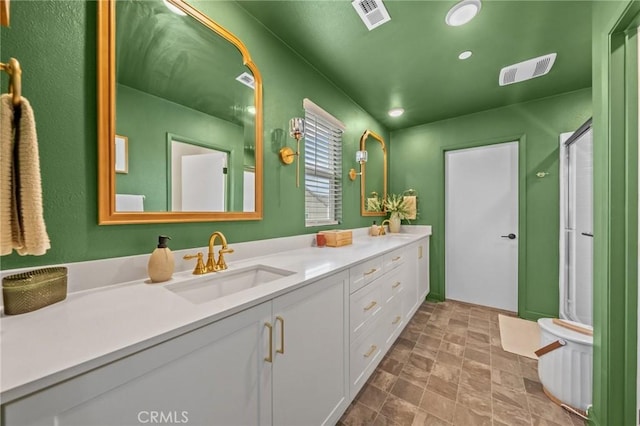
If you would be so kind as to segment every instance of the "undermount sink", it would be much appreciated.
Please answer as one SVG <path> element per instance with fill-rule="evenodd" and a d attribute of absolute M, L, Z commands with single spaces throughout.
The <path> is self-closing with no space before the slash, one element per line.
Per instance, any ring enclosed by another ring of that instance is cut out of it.
<path fill-rule="evenodd" d="M 198 304 L 206 302 L 240 292 L 247 289 L 256 287 L 290 275 L 294 274 L 295 272 L 259 264 L 245 268 L 234 270 L 228 270 L 217 272 L 195 277 L 183 282 L 167 285 L 165 288 L 186 299 L 193 303 Z"/>

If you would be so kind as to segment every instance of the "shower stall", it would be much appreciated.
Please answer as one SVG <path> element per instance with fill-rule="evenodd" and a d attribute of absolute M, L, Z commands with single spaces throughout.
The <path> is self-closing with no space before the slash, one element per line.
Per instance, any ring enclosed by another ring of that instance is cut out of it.
<path fill-rule="evenodd" d="M 593 326 L 593 155 L 593 141 L 591 125 L 591 118 L 575 132 L 561 135 L 560 154 L 560 205 L 561 209 L 560 222 L 560 317 L 584 324 Z"/>
<path fill-rule="evenodd" d="M 593 164 L 593 141 L 590 119 L 575 132 L 560 135 L 560 257 L 559 292 L 560 304 L 559 311 L 560 321 L 549 318 L 539 318 L 542 347 L 539 351 L 538 371 L 543 390 L 550 398 L 568 410 L 585 418 L 592 401 L 593 367 Z"/>

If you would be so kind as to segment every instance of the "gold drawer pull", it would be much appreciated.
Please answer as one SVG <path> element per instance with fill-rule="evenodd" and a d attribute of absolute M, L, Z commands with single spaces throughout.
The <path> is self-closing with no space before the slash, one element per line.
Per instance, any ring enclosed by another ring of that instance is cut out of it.
<path fill-rule="evenodd" d="M 377 268 L 373 268 L 369 271 L 364 273 L 365 277 L 366 276 L 370 275 L 376 272 L 377 270 Z"/>
<path fill-rule="evenodd" d="M 392 258 L 393 263 L 394 262 L 397 261 L 401 259 L 401 256 L 399 256 Z"/>
<path fill-rule="evenodd" d="M 394 284 L 393 284 L 392 288 L 394 288 L 394 289 L 401 285 L 401 282 L 397 281 L 399 282 L 397 282 Z"/>
<path fill-rule="evenodd" d="M 371 356 L 377 349 L 377 347 L 376 345 L 372 345 L 368 352 L 365 354 L 364 355 L 365 358 L 367 358 Z"/>
<path fill-rule="evenodd" d="M 268 356 L 264 358 L 264 361 L 271 363 L 273 362 L 272 354 L 273 352 L 273 326 L 269 323 L 265 323 L 265 325 L 269 330 L 269 349 Z"/>
<path fill-rule="evenodd" d="M 368 306 L 364 307 L 364 311 L 368 311 L 370 310 L 377 305 L 377 303 L 376 301 L 372 301 Z"/>
<path fill-rule="evenodd" d="M 423 247 L 421 244 L 418 248 L 418 259 L 422 259 L 423 255 Z"/>
<path fill-rule="evenodd" d="M 395 320 L 392 323 L 392 325 L 394 325 L 398 323 L 401 319 L 401 316 L 397 316 Z"/>

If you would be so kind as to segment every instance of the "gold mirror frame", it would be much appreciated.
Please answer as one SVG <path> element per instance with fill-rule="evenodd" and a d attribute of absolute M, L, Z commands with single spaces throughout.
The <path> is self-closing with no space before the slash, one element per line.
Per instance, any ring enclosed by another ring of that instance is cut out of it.
<path fill-rule="evenodd" d="M 387 196 L 387 149 L 383 138 L 376 133 L 370 130 L 366 130 L 360 138 L 360 151 L 366 151 L 366 140 L 370 137 L 378 141 L 381 146 L 383 154 L 383 192 L 381 200 L 385 200 Z M 386 216 L 386 209 L 382 206 L 382 211 L 378 212 L 367 211 L 365 207 L 366 199 L 367 197 L 365 191 L 366 169 L 366 162 L 361 164 L 361 188 L 360 192 L 361 210 L 361 216 Z"/>
<path fill-rule="evenodd" d="M 263 216 L 263 124 L 262 81 L 260 72 L 253 62 L 247 49 L 241 40 L 201 12 L 182 0 L 168 0 L 173 4 L 209 29 L 234 45 L 242 55 L 244 65 L 252 71 L 255 81 L 255 198 L 255 211 L 249 212 L 115 212 L 115 148 L 113 142 L 116 134 L 115 129 L 115 52 L 116 45 L 115 36 L 115 0 L 98 1 L 98 67 L 97 71 L 98 105 L 98 221 L 99 225 L 118 224 L 193 222 L 251 220 L 261 220 Z"/>

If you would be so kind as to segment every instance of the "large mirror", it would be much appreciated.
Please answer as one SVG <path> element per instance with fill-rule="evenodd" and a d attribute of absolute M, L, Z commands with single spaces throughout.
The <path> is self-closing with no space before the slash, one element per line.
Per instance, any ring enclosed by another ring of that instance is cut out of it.
<path fill-rule="evenodd" d="M 262 219 L 262 79 L 243 42 L 201 12 L 182 0 L 106 0 L 98 2 L 98 122 L 99 224 L 236 220 Z"/>
<path fill-rule="evenodd" d="M 387 152 L 384 140 L 381 136 L 370 130 L 366 130 L 363 134 L 360 140 L 360 151 L 367 151 L 367 161 L 361 163 L 361 216 L 385 216 L 386 212 L 381 201 L 387 198 Z"/>

